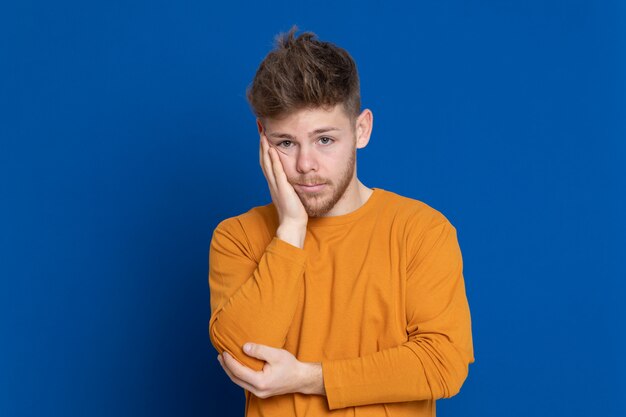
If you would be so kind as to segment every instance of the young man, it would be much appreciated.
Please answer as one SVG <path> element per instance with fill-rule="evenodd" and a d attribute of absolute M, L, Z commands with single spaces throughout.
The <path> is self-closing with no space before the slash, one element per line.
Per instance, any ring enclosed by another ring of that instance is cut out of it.
<path fill-rule="evenodd" d="M 360 416 L 434 416 L 436 399 L 450 397 L 459 392 L 474 359 L 469 308 L 465 292 L 461 255 L 455 229 L 443 214 L 422 202 L 378 188 L 368 188 L 356 177 L 356 150 L 368 145 L 374 120 L 370 109 L 360 110 L 359 82 L 356 67 L 350 55 L 336 45 L 318 40 L 308 31 L 295 38 L 296 27 L 277 38 L 277 48 L 268 54 L 258 69 L 247 96 L 256 117 L 260 140 L 260 162 L 273 202 L 221 222 L 214 231 L 209 253 L 209 278 L 211 309 L 209 336 L 223 368 L 233 382 L 246 390 L 246 416 L 320 416 L 325 415 Z"/>

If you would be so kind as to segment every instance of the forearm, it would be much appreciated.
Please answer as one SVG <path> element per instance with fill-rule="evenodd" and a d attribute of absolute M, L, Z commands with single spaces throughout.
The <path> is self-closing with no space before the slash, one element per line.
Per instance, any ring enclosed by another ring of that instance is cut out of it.
<path fill-rule="evenodd" d="M 456 353 L 447 352 L 443 355 L 449 358 L 437 367 L 432 360 L 441 360 L 442 356 L 435 353 L 437 343 L 432 341 L 421 343 L 430 345 L 430 349 L 415 342 L 408 342 L 400 346 L 362 357 L 347 360 L 316 362 L 301 362 L 300 372 L 301 386 L 300 392 L 304 394 L 329 396 L 329 408 L 333 409 L 377 403 L 445 398 L 455 395 L 459 390 L 468 373 L 468 363 L 474 359 L 465 359 Z M 325 382 L 324 368 L 328 374 L 328 378 Z M 450 350 L 450 346 L 438 349 Z M 327 395 L 326 384 L 331 391 Z"/>
<path fill-rule="evenodd" d="M 301 249 L 295 247 L 279 239 L 273 239 L 251 275 L 236 289 L 226 288 L 229 282 L 239 278 L 228 276 L 246 273 L 241 266 L 235 263 L 229 264 L 227 257 L 220 255 L 218 250 L 213 250 L 211 255 L 214 266 L 211 272 L 210 282 L 212 291 L 216 297 L 221 294 L 221 302 L 217 303 L 213 309 L 209 325 L 210 338 L 218 352 L 228 351 L 243 364 L 255 370 L 261 370 L 264 362 L 243 354 L 242 345 L 246 342 L 254 342 L 276 347 L 282 347 L 301 295 L 305 262 L 305 257 Z"/>
<path fill-rule="evenodd" d="M 468 373 L 468 364 L 471 360 L 465 352 L 461 352 L 441 335 L 432 335 L 419 341 L 413 340 L 398 346 L 360 357 L 348 359 L 322 361 L 323 378 L 330 410 L 346 407 L 380 403 L 446 398 L 455 395 L 460 389 Z"/>

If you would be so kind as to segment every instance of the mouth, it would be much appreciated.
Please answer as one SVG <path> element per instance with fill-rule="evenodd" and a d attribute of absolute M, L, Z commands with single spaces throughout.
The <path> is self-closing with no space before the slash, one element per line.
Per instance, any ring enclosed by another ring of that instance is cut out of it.
<path fill-rule="evenodd" d="M 325 183 L 322 183 L 318 184 L 309 184 L 311 185 L 305 184 L 296 184 L 296 187 L 301 190 L 307 192 L 317 192 L 322 190 L 326 185 Z"/>

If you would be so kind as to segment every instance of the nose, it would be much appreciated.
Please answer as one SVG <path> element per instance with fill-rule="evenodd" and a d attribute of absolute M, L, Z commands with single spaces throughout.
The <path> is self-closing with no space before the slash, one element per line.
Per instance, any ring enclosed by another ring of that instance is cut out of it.
<path fill-rule="evenodd" d="M 308 148 L 304 146 L 300 146 L 298 150 L 296 158 L 296 169 L 300 174 L 305 174 L 311 171 L 318 171 L 318 165 L 316 157 L 313 150 Z"/>

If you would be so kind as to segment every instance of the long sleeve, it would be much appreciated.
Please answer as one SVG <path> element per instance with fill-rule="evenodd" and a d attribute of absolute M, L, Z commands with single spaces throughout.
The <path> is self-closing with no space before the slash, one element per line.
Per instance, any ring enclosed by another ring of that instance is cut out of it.
<path fill-rule="evenodd" d="M 419 241 L 409 242 L 407 246 L 409 251 L 407 264 L 406 295 L 407 341 L 398 346 L 355 358 L 321 361 L 328 405 L 331 410 L 347 407 L 371 404 L 445 398 L 458 393 L 468 374 L 468 365 L 474 362 L 470 315 L 463 276 L 463 263 L 455 229 L 446 219 L 427 230 Z"/>
<path fill-rule="evenodd" d="M 248 239 L 238 218 L 231 218 L 220 223 L 214 231 L 209 250 L 209 275 L 208 280 L 210 292 L 211 315 L 209 323 L 209 334 L 211 342 L 218 352 L 227 351 L 244 365 L 258 371 L 262 369 L 264 361 L 245 355 L 242 349 L 244 342 L 252 342 L 282 348 L 297 305 L 299 294 L 303 286 L 303 278 L 306 261 L 306 254 L 303 250 L 275 237 L 270 241 L 260 259 L 256 260 L 248 243 Z"/>

